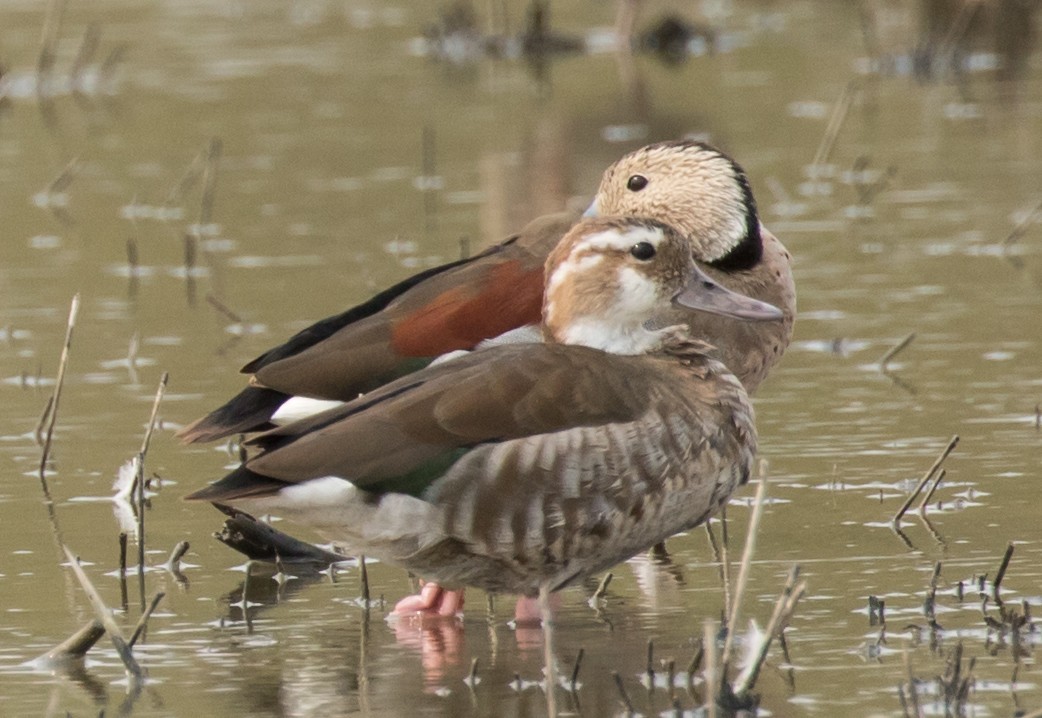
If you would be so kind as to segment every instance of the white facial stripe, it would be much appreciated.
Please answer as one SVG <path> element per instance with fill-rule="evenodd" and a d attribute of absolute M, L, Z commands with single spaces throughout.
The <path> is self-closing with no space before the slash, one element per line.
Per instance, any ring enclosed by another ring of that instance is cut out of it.
<path fill-rule="evenodd" d="M 546 292 L 548 296 L 553 294 L 563 284 L 568 282 L 573 274 L 586 272 L 604 260 L 604 254 L 583 254 L 576 259 L 576 250 L 573 249 L 566 260 L 555 268 L 547 282 Z"/>
<path fill-rule="evenodd" d="M 657 248 L 664 239 L 661 229 L 641 226 L 635 226 L 622 231 L 615 229 L 608 229 L 588 235 L 577 242 L 571 254 L 587 250 L 596 251 L 614 250 L 626 251 L 639 242 L 648 242 Z"/>

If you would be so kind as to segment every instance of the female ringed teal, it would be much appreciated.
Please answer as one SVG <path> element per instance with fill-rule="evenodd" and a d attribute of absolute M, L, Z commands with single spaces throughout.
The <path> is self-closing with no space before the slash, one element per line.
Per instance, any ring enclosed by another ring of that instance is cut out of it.
<path fill-rule="evenodd" d="M 715 312 L 746 320 L 778 320 L 777 308 L 723 289 L 695 268 L 687 238 L 659 222 L 629 218 L 586 219 L 570 230 L 547 260 L 542 326 L 546 342 L 495 346 L 413 373 L 332 410 L 258 435 L 247 443 L 257 453 L 223 479 L 187 497 L 263 513 L 276 513 L 307 524 L 348 549 L 395 564 L 448 587 L 472 585 L 490 592 L 529 595 L 560 588 L 613 565 L 709 518 L 749 476 L 757 444 L 752 410 L 742 385 L 683 324 L 649 328 L 648 322 L 672 306 Z"/>

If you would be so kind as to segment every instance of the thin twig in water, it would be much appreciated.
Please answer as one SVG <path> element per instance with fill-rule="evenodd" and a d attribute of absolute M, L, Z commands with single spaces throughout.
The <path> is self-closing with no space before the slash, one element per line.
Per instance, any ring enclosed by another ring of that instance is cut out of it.
<path fill-rule="evenodd" d="M 1026 233 L 1029 225 L 1033 222 L 1035 218 L 1042 210 L 1042 198 L 1039 201 L 1012 230 L 1003 241 L 1003 246 L 1005 250 Z"/>
<path fill-rule="evenodd" d="M 165 597 L 165 593 L 160 590 L 153 598 L 147 609 L 143 613 L 139 619 L 128 641 L 128 645 L 132 648 L 136 643 L 144 632 L 147 626 L 148 621 L 161 600 Z"/>
<path fill-rule="evenodd" d="M 37 445 L 43 446 L 43 434 L 45 427 L 49 420 L 54 400 L 53 394 L 48 397 L 45 407 L 34 430 L 34 438 L 37 444 Z"/>
<path fill-rule="evenodd" d="M 44 86 L 56 59 L 58 39 L 65 8 L 65 0 L 51 0 L 48 4 L 41 37 L 41 45 L 37 63 L 37 93 L 41 98 L 44 93 Z"/>
<path fill-rule="evenodd" d="M 721 658 L 721 664 L 725 670 L 728 664 L 737 627 L 738 614 L 751 566 L 752 557 L 755 547 L 756 538 L 765 502 L 767 482 L 767 472 L 762 472 L 754 500 L 752 513 L 749 524 L 733 598 L 731 610 L 728 619 L 726 636 Z"/>
<path fill-rule="evenodd" d="M 614 575 L 610 572 L 605 574 L 593 595 L 589 600 L 591 606 L 596 604 L 597 602 L 605 597 L 607 589 L 611 582 Z"/>
<path fill-rule="evenodd" d="M 365 556 L 360 554 L 359 559 L 360 572 L 361 590 L 361 598 L 365 605 L 368 606 L 370 602 L 370 590 Z"/>
<path fill-rule="evenodd" d="M 895 528 L 899 527 L 900 520 L 919 494 L 937 471 L 943 462 L 954 449 L 957 445 L 959 441 L 959 435 L 953 435 L 949 442 L 941 454 L 920 481 L 916 487 L 892 519 L 892 524 Z"/>
<path fill-rule="evenodd" d="M 635 714 L 634 708 L 626 690 L 621 675 L 616 671 L 612 671 L 612 676 L 628 715 L 631 716 Z"/>
<path fill-rule="evenodd" d="M 584 649 L 580 648 L 577 655 L 571 672 L 569 685 L 570 689 L 573 693 L 576 691 L 578 682 L 578 677 L 584 655 Z"/>
<path fill-rule="evenodd" d="M 993 595 L 996 601 L 1002 603 L 999 597 L 1000 587 L 1014 551 L 1014 544 L 1009 542 L 997 573 L 993 583 Z"/>
<path fill-rule="evenodd" d="M 930 487 L 919 506 L 918 511 L 921 516 L 925 517 L 928 505 L 931 499 L 946 475 L 946 470 L 941 470 L 936 477 Z"/>
<path fill-rule="evenodd" d="M 159 407 L 164 395 L 169 378 L 169 372 L 164 372 L 161 377 L 156 393 L 140 451 L 143 460 L 147 454 L 152 436 L 155 428 Z"/>
<path fill-rule="evenodd" d="M 878 366 L 880 372 L 886 373 L 888 370 L 888 364 L 894 357 L 910 345 L 916 337 L 916 332 L 911 332 L 889 350 L 886 353 L 879 361 Z"/>
<path fill-rule="evenodd" d="M 775 605 L 774 610 L 752 661 L 743 671 L 736 681 L 734 691 L 740 702 L 747 698 L 749 692 L 754 686 L 773 640 L 780 636 L 796 608 L 797 604 L 806 591 L 806 582 L 796 584 L 800 569 L 798 565 L 790 569 L 784 588 Z"/>
<path fill-rule="evenodd" d="M 860 91 L 860 83 L 856 80 L 851 80 L 845 87 L 830 116 L 823 136 L 811 164 L 811 178 L 814 182 L 819 179 L 821 166 L 827 161 L 856 94 Z"/>
<path fill-rule="evenodd" d="M 39 471 L 40 478 L 44 480 L 47 461 L 49 456 L 59 404 L 69 358 L 72 337 L 79 309 L 80 297 L 76 293 L 71 302 L 66 333 L 54 391 L 52 397 L 51 408 L 44 437 L 44 442 L 42 456 Z"/>
<path fill-rule="evenodd" d="M 62 546 L 71 567 L 87 596 L 97 617 L 104 627 L 127 670 L 135 679 L 140 679 L 143 675 L 140 667 L 134 658 L 131 649 L 118 625 L 113 618 L 111 612 L 107 607 L 80 565 L 78 559 L 67 547 Z"/>
<path fill-rule="evenodd" d="M 208 293 L 205 298 L 210 305 L 233 324 L 243 324 L 242 318 L 216 297 L 212 293 Z"/>
<path fill-rule="evenodd" d="M 908 691 L 907 696 L 911 705 L 912 715 L 917 718 L 922 715 L 917 692 L 916 683 L 913 673 L 911 659 L 909 652 L 906 648 L 903 653 L 904 662 L 906 673 Z"/>

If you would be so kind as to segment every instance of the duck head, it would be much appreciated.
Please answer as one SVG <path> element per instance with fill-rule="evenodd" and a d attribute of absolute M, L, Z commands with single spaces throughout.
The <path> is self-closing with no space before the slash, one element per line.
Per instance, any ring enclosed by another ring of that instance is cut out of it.
<path fill-rule="evenodd" d="M 543 331 L 547 341 L 583 345 L 618 354 L 638 354 L 655 350 L 669 337 L 675 336 L 678 327 L 651 329 L 647 325 L 654 316 L 671 305 L 749 320 L 774 320 L 781 317 L 781 311 L 771 305 L 725 289 L 697 268 L 687 239 L 675 229 L 655 220 L 626 217 L 586 218 L 573 227 L 550 254 L 545 267 L 545 294 L 543 306 Z"/>
<path fill-rule="evenodd" d="M 668 224 L 689 239 L 695 259 L 725 271 L 748 269 L 760 262 L 763 248 L 755 202 L 745 173 L 730 157 L 705 144 L 692 141 L 673 141 L 649 145 L 628 154 L 612 165 L 604 174 L 595 199 L 585 216 L 627 215 L 653 218 Z"/>

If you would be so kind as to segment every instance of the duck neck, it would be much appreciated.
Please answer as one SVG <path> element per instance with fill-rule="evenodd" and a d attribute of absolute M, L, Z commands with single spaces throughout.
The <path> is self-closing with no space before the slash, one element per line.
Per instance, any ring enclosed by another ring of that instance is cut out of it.
<path fill-rule="evenodd" d="M 642 323 L 620 323 L 617 318 L 611 319 L 602 319 L 591 317 L 580 317 L 559 326 L 550 323 L 544 327 L 544 333 L 548 341 L 560 343 L 585 346 L 620 355 L 638 355 L 657 351 L 670 341 L 675 333 L 675 328 L 671 327 L 655 330 L 649 329 Z"/>

